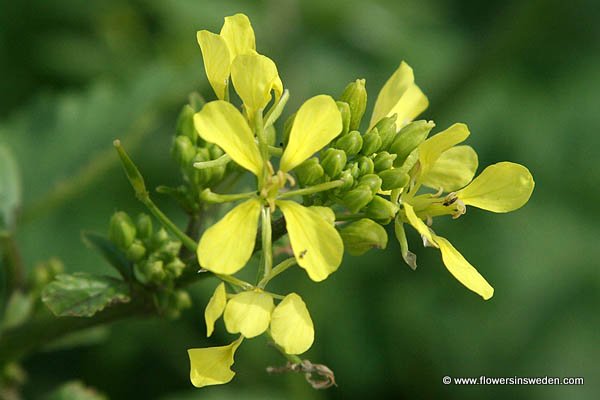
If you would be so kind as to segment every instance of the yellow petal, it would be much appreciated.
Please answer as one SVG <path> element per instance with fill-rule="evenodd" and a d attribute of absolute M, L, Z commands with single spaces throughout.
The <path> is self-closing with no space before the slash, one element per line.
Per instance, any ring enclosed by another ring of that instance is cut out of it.
<path fill-rule="evenodd" d="M 473 148 L 464 144 L 463 146 L 454 146 L 442 153 L 427 174 L 422 179 L 423 185 L 436 189 L 442 188 L 444 192 L 451 192 L 462 188 L 470 182 L 475 174 L 478 164 L 478 156 Z"/>
<path fill-rule="evenodd" d="M 466 125 L 461 123 L 456 123 L 445 130 L 429 138 L 419 145 L 419 159 L 421 166 L 421 177 L 425 177 L 443 153 L 452 147 L 466 139 L 470 133 Z"/>
<path fill-rule="evenodd" d="M 466 287 L 483 297 L 483 299 L 487 300 L 493 296 L 494 290 L 489 284 L 467 260 L 453 247 L 449 241 L 442 237 L 436 235 L 435 239 L 439 246 L 442 254 L 443 261 L 446 267 L 454 277 Z"/>
<path fill-rule="evenodd" d="M 239 13 L 232 16 L 225 17 L 224 23 L 220 32 L 220 36 L 224 38 L 231 55 L 231 60 L 233 60 L 239 55 L 253 53 L 256 47 L 255 42 L 255 35 L 249 19 L 246 15 Z"/>
<path fill-rule="evenodd" d="M 502 162 L 489 166 L 465 188 L 457 192 L 457 196 L 464 204 L 473 206 L 493 212 L 502 213 L 515 210 L 523 206 L 529 200 L 535 185 L 532 175 L 527 168 L 519 164 L 508 162 Z"/>
<path fill-rule="evenodd" d="M 235 374 L 230 368 L 234 362 L 234 356 L 235 352 L 244 338 L 240 337 L 229 345 L 216 347 L 188 349 L 188 354 L 191 366 L 190 371 L 190 379 L 193 385 L 198 388 L 210 385 L 224 384 L 230 382 L 233 378 Z"/>
<path fill-rule="evenodd" d="M 330 142 L 341 133 L 342 127 L 342 116 L 334 100 L 330 96 L 324 95 L 318 95 L 306 101 L 300 108 L 296 114 L 290 133 L 288 142 L 280 162 L 280 169 L 285 172 L 289 171 L 303 162 Z"/>
<path fill-rule="evenodd" d="M 403 61 L 399 67 L 384 85 L 378 95 L 374 108 L 370 124 L 370 129 L 383 118 L 397 113 L 397 128 L 399 129 L 411 121 L 424 111 L 428 106 L 428 99 L 422 92 L 414 82 L 414 74 L 412 68 Z"/>
<path fill-rule="evenodd" d="M 298 264 L 305 269 L 312 280 L 318 282 L 325 279 L 338 268 L 342 260 L 343 252 L 343 242 L 337 230 L 317 212 L 292 201 L 279 200 L 276 203 L 284 215 L 290 242 Z"/>
<path fill-rule="evenodd" d="M 301 354 L 308 350 L 312 345 L 314 340 L 314 326 L 305 304 L 299 295 L 295 293 L 291 293 L 284 298 L 277 306 L 274 310 L 271 317 L 271 325 L 270 329 L 273 339 L 278 345 L 282 347 L 287 354 Z"/>
<path fill-rule="evenodd" d="M 226 291 L 224 283 L 220 283 L 215 290 L 206 307 L 204 315 L 207 331 L 207 337 L 211 336 L 214 330 L 214 326 L 215 322 L 222 314 L 225 308 L 227 299 L 226 298 Z"/>
<path fill-rule="evenodd" d="M 271 99 L 271 90 L 277 85 L 281 84 L 276 65 L 272 60 L 265 56 L 257 54 L 247 54 L 236 57 L 231 66 L 231 78 L 236 91 L 242 100 L 249 116 L 252 118 L 255 112 L 262 109 L 268 104 Z"/>
<path fill-rule="evenodd" d="M 437 247 L 436 243 L 434 239 L 431 231 L 427 225 L 418 217 L 414 211 L 413 207 L 407 203 L 403 203 L 404 208 L 406 216 L 410 224 L 418 231 L 421 236 L 425 237 L 430 244 Z"/>
<path fill-rule="evenodd" d="M 201 137 L 208 142 L 214 143 L 221 147 L 235 162 L 258 176 L 262 172 L 263 162 L 252 132 L 242 114 L 231 104 L 225 101 L 214 101 L 206 104 L 199 112 L 194 115 L 194 121 L 195 127 Z"/>
<path fill-rule="evenodd" d="M 238 294 L 231 298 L 227 304 L 224 314 L 224 320 L 227 331 L 231 333 L 241 333 L 244 337 L 249 338 L 255 337 L 266 331 L 269 325 L 274 306 L 272 296 L 263 292 L 247 291 Z"/>
<path fill-rule="evenodd" d="M 250 258 L 255 245 L 259 216 L 261 205 L 259 199 L 251 199 L 237 206 L 230 211 L 218 222 L 206 230 L 201 239 L 197 251 L 198 259 L 200 266 L 215 273 L 231 275 L 240 270 Z"/>
<path fill-rule="evenodd" d="M 205 69 L 208 80 L 219 99 L 223 100 L 226 96 L 227 84 L 230 73 L 230 66 L 231 62 L 230 55 L 226 42 L 223 37 L 205 30 L 197 31 L 197 40 L 202 51 Z"/>

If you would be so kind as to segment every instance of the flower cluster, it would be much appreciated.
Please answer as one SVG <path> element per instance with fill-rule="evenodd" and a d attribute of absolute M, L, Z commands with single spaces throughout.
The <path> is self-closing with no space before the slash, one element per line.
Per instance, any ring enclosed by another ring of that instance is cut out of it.
<path fill-rule="evenodd" d="M 456 124 L 428 139 L 435 124 L 431 121 L 412 121 L 428 107 L 428 99 L 415 83 L 412 69 L 404 61 L 379 91 L 367 129 L 362 134 L 360 128 L 367 104 L 365 81 L 360 79 L 349 84 L 337 101 L 329 95 L 318 95 L 306 100 L 287 121 L 278 140 L 275 125 L 282 113 L 289 95 L 272 60 L 256 51 L 254 32 L 247 17 L 241 13 L 226 18 L 219 35 L 203 30 L 196 36 L 202 52 L 206 74 L 217 98 L 188 115 L 194 129 L 174 147 L 181 154 L 198 138 L 211 147 L 212 158 L 198 161 L 195 151 L 180 159 L 191 177 L 190 163 L 205 176 L 215 168 L 221 168 L 215 176 L 221 176 L 227 164 L 236 164 L 256 177 L 256 189 L 247 193 L 218 194 L 205 187 L 198 195 L 204 203 L 222 203 L 243 200 L 204 232 L 197 247 L 198 264 L 224 281 L 218 285 L 205 310 L 207 337 L 213 333 L 216 322 L 222 315 L 227 332 L 241 335 L 228 346 L 189 349 L 192 383 L 198 387 L 229 382 L 235 373 L 230 369 L 235 352 L 244 339 L 267 333 L 278 348 L 288 355 L 302 354 L 310 348 L 314 339 L 314 327 L 305 303 L 297 293 L 279 295 L 265 290 L 271 279 L 297 263 L 315 283 L 322 281 L 339 268 L 345 250 L 351 254 L 361 254 L 371 248 L 386 248 L 387 234 L 383 226 L 393 222 L 403 258 L 412 268 L 416 268 L 416 256 L 409 251 L 404 226 L 408 223 L 421 235 L 424 245 L 440 249 L 444 265 L 463 285 L 487 299 L 493 296 L 493 288 L 445 238 L 436 234 L 432 228 L 434 217 L 448 215 L 458 219 L 471 206 L 495 212 L 509 212 L 528 202 L 534 186 L 533 178 L 524 166 L 504 161 L 488 167 L 474 179 L 478 164 L 477 154 L 470 146 L 461 144 L 470 134 L 465 124 Z M 293 256 L 273 267 L 272 221 L 283 217 Z M 232 276 L 248 264 L 257 244 L 258 236 L 261 250 L 260 277 L 255 285 Z M 232 88 L 242 102 L 236 107 Z M 229 283 L 234 292 L 228 293 L 224 282 Z"/>

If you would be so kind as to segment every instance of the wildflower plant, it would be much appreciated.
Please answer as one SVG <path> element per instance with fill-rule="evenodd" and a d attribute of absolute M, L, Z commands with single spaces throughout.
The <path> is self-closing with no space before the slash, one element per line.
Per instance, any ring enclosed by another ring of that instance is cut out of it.
<path fill-rule="evenodd" d="M 270 368 L 271 372 L 292 371 L 304 373 L 311 386 L 322 389 L 336 383 L 330 368 L 299 357 L 313 346 L 316 331 L 307 306 L 299 293 L 276 293 L 268 287 L 273 279 L 297 265 L 317 284 L 338 270 L 346 253 L 359 256 L 372 249 L 386 249 L 389 226 L 399 242 L 403 261 L 412 269 L 417 269 L 417 256 L 409 248 L 405 227 L 410 226 L 420 234 L 423 246 L 440 250 L 442 263 L 458 281 L 487 301 L 495 290 L 446 238 L 438 234 L 435 218 L 460 219 L 470 206 L 497 213 L 513 211 L 527 203 L 535 184 L 526 166 L 504 161 L 487 167 L 477 176 L 478 158 L 474 148 L 462 143 L 471 135 L 467 126 L 459 122 L 433 135 L 434 121 L 415 120 L 428 106 L 427 98 L 416 84 L 412 68 L 403 61 L 377 94 L 370 119 L 363 121 L 368 102 L 364 78 L 351 82 L 337 98 L 322 93 L 308 99 L 283 122 L 281 118 L 290 95 L 273 60 L 257 51 L 254 32 L 248 17 L 238 14 L 226 18 L 219 34 L 203 30 L 196 33 L 207 77 L 216 99 L 208 102 L 195 93 L 181 111 L 171 152 L 181 171 L 182 183 L 176 187 L 158 186 L 158 192 L 172 196 L 191 220 L 184 232 L 153 203 L 142 175 L 118 140 L 114 144 L 135 194 L 162 226 L 156 230 L 148 214 L 132 218 L 122 211 L 112 216 L 108 238 L 87 232 L 84 239 L 118 269 L 122 279 L 79 274 L 67 275 L 54 271 L 35 285 L 42 301 L 57 315 L 87 317 L 119 303 L 128 303 L 167 317 L 176 317 L 192 304 L 184 286 L 206 277 L 216 277 L 218 282 L 203 311 L 207 338 L 223 325 L 233 338 L 220 346 L 188 349 L 191 383 L 197 387 L 229 383 L 236 373 L 231 369 L 237 349 L 247 340 L 264 334 L 289 362 L 284 368 Z M 253 254 L 260 255 L 255 281 L 243 280 L 235 274 L 250 267 Z M 225 214 L 215 222 L 210 219 L 221 209 Z"/>

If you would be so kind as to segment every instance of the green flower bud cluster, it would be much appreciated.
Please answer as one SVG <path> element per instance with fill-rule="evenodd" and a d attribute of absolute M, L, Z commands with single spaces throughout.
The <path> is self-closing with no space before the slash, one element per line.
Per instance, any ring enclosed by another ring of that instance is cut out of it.
<path fill-rule="evenodd" d="M 388 191 L 406 188 L 410 183 L 410 174 L 418 159 L 417 147 L 424 141 L 435 124 L 424 120 L 412 122 L 398 130 L 396 115 L 383 118 L 363 135 L 359 129 L 366 108 L 367 94 L 364 80 L 359 79 L 351 83 L 346 87 L 337 104 L 342 116 L 343 126 L 342 133 L 315 157 L 311 158 L 294 170 L 301 188 L 335 180 L 343 180 L 343 185 L 329 191 L 316 194 L 307 200 L 319 205 L 329 205 L 338 204 L 346 208 L 351 214 L 362 213 L 366 217 L 383 224 L 389 223 L 398 211 L 398 206 L 377 194 L 383 191 Z"/>
<path fill-rule="evenodd" d="M 205 188 L 221 181 L 227 169 L 227 165 L 218 165 L 210 168 L 202 169 L 193 168 L 194 163 L 216 160 L 223 156 L 224 152 L 216 145 L 207 143 L 200 138 L 197 134 L 194 126 L 193 119 L 194 114 L 198 111 L 188 104 L 184 106 L 179 116 L 177 124 L 176 133 L 172 143 L 171 152 L 172 158 L 176 161 L 180 168 L 185 182 L 192 188 Z"/>
<path fill-rule="evenodd" d="M 45 286 L 49 283 L 54 280 L 55 276 L 64 272 L 64 265 L 60 259 L 56 258 L 52 258 L 48 260 L 37 264 L 29 275 L 28 280 L 28 287 L 34 295 L 37 298 Z"/>
<path fill-rule="evenodd" d="M 165 287 L 172 287 L 175 279 L 180 276 L 183 271 L 185 264 L 179 259 L 178 254 L 181 247 L 181 243 L 170 238 L 166 231 L 162 228 L 154 233 L 151 218 L 146 214 L 140 214 L 134 222 L 126 212 L 117 212 L 111 217 L 109 232 L 109 238 L 125 255 L 127 259 L 133 263 L 133 270 L 136 278 L 141 284 Z"/>

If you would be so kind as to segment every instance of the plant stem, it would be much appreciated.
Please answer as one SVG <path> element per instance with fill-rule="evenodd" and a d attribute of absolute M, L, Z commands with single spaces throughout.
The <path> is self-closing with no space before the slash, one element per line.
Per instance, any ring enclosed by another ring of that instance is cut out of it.
<path fill-rule="evenodd" d="M 282 193 L 277 198 L 282 199 L 297 196 L 301 196 L 308 195 L 324 191 L 339 187 L 343 185 L 344 181 L 340 180 L 337 180 L 323 183 L 313 186 L 291 191 L 286 192 Z"/>
<path fill-rule="evenodd" d="M 263 280 L 271 274 L 272 264 L 273 264 L 272 247 L 272 238 L 271 215 L 269 206 L 263 206 L 261 210 L 261 223 L 262 228 L 261 232 L 262 250 L 264 264 L 263 265 Z"/>
<path fill-rule="evenodd" d="M 186 248 L 191 251 L 195 253 L 197 247 L 197 243 L 193 239 L 188 236 L 175 225 L 156 205 L 150 198 L 148 195 L 146 198 L 140 200 L 148 209 L 159 221 L 163 226 L 179 239 Z"/>
<path fill-rule="evenodd" d="M 225 165 L 231 161 L 231 157 L 228 154 L 224 154 L 218 158 L 214 160 L 199 162 L 193 163 L 193 167 L 197 169 L 204 169 L 216 167 Z"/>
<path fill-rule="evenodd" d="M 220 203 L 231 202 L 243 199 L 247 199 L 251 197 L 256 196 L 256 192 L 248 192 L 233 194 L 220 194 L 212 192 L 211 190 L 207 188 L 200 193 L 200 199 L 207 203 L 217 204 Z"/>
<path fill-rule="evenodd" d="M 258 284 L 258 288 L 265 288 L 268 282 L 272 279 L 297 263 L 295 257 L 286 259 L 273 268 L 270 274 L 265 274 L 265 276 Z"/>
<path fill-rule="evenodd" d="M 2 232 L 0 235 L 0 245 L 1 253 L 0 255 L 5 262 L 7 269 L 7 286 L 9 293 L 15 289 L 22 288 L 24 284 L 24 267 L 20 253 L 17 245 L 11 232 Z"/>

